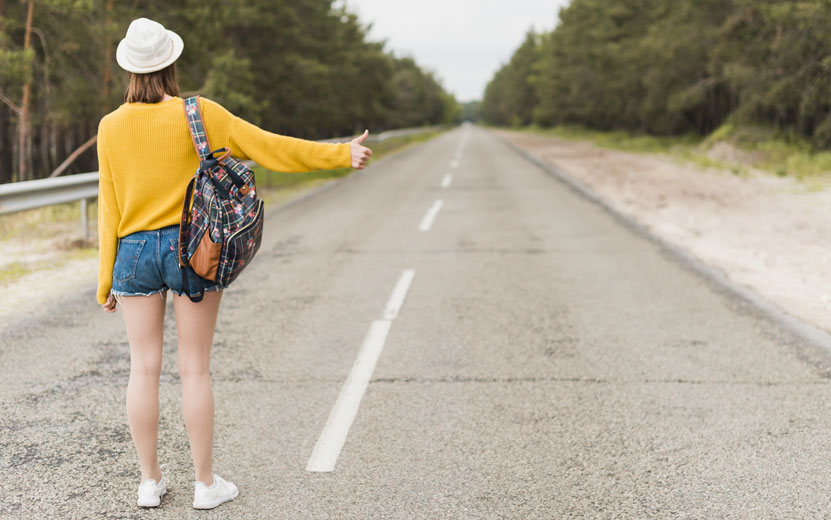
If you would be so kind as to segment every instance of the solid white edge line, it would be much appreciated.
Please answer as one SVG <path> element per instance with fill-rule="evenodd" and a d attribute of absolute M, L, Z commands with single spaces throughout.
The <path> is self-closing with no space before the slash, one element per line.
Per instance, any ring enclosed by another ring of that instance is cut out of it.
<path fill-rule="evenodd" d="M 441 184 L 441 188 L 445 188 L 449 186 L 452 180 L 452 175 L 450 174 L 446 174 L 443 178 Z"/>
<path fill-rule="evenodd" d="M 443 200 L 437 199 L 425 215 L 422 220 L 419 227 L 420 231 L 428 231 L 430 228 L 437 214 L 441 208 L 443 204 Z"/>
<path fill-rule="evenodd" d="M 391 326 L 391 320 L 374 320 L 371 325 L 353 366 L 332 409 L 322 432 L 314 448 L 306 467 L 307 472 L 332 472 L 334 468 L 360 404 L 362 398 L 382 349 Z"/>
<path fill-rule="evenodd" d="M 396 318 L 406 296 L 414 276 L 415 271 L 411 269 L 406 269 L 402 274 L 397 282 L 387 303 L 384 312 L 383 319 L 388 320 L 392 320 Z"/>

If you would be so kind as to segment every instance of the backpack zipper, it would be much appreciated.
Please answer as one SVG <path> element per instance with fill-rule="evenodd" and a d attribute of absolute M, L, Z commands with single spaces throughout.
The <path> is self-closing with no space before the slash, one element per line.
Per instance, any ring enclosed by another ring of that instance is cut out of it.
<path fill-rule="evenodd" d="M 242 227 L 233 233 L 227 240 L 228 243 L 233 240 L 235 236 L 247 230 L 252 226 L 256 225 L 258 217 L 262 210 L 263 202 L 259 199 L 257 210 L 254 216 L 254 220 L 250 223 Z"/>

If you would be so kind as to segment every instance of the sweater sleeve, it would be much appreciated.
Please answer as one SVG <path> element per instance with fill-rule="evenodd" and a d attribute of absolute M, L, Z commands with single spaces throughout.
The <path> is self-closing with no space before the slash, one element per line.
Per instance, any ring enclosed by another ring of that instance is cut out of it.
<path fill-rule="evenodd" d="M 210 134 L 212 129 L 217 128 L 216 134 L 224 137 L 221 127 L 227 128 L 227 142 L 211 142 L 211 147 L 230 146 L 233 156 L 242 159 L 249 159 L 270 170 L 284 172 L 302 172 L 351 167 L 351 151 L 349 143 L 321 143 L 275 134 L 262 129 L 232 114 L 216 103 L 204 98 L 203 111 L 206 126 Z"/>
<path fill-rule="evenodd" d="M 99 257 L 97 299 L 99 304 L 105 304 L 112 286 L 112 276 L 118 241 L 117 232 L 120 219 L 120 214 L 115 195 L 110 165 L 107 157 L 106 142 L 106 132 L 102 130 L 103 122 L 99 125 L 97 147 L 99 166 L 98 223 Z"/>

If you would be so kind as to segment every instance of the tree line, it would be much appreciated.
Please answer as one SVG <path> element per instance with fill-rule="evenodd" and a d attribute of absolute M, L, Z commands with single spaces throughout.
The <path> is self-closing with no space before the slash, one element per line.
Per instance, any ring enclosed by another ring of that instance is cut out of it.
<path fill-rule="evenodd" d="M 395 128 L 452 122 L 460 118 L 461 109 L 431 73 L 424 70 L 411 58 L 394 56 L 382 43 L 367 40 L 367 27 L 340 2 L 328 0 L 183 0 L 176 2 L 155 0 L 0 0 L 0 183 L 49 176 L 66 161 L 70 163 L 64 174 L 96 170 L 97 164 L 94 143 L 99 119 L 123 102 L 128 76 L 115 62 L 115 49 L 131 20 L 140 17 L 152 18 L 181 35 L 186 45 L 177 63 L 177 75 L 183 96 L 199 93 L 222 103 L 228 110 L 273 132 L 315 139 Z"/>
<path fill-rule="evenodd" d="M 831 0 L 574 0 L 560 12 L 558 26 L 546 34 L 530 32 L 507 64 L 498 71 L 487 86 L 480 115 L 490 124 L 520 126 L 535 124 L 547 126 L 575 124 L 601 130 L 621 130 L 658 135 L 709 134 L 727 121 L 770 126 L 789 134 L 803 136 L 822 148 L 831 147 L 831 30 Z"/>

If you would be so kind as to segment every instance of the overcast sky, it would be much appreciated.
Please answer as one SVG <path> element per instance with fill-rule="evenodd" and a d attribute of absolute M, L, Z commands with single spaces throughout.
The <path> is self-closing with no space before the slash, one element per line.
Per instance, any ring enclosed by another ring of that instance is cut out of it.
<path fill-rule="evenodd" d="M 446 89 L 453 93 L 459 101 L 480 99 L 487 83 L 498 68 L 509 60 L 513 52 L 522 42 L 527 31 L 532 27 L 539 31 L 552 29 L 556 21 L 559 8 L 567 4 L 568 0 L 344 0 L 350 11 L 357 13 L 364 24 L 371 23 L 370 40 L 387 40 L 387 48 L 399 56 L 410 55 L 423 67 L 434 72 Z"/>

